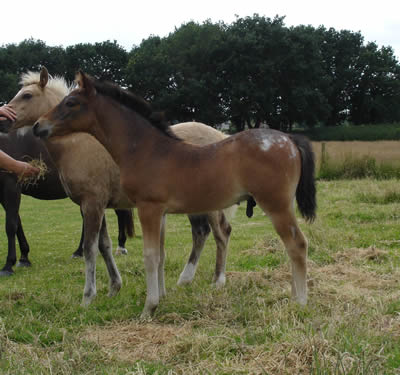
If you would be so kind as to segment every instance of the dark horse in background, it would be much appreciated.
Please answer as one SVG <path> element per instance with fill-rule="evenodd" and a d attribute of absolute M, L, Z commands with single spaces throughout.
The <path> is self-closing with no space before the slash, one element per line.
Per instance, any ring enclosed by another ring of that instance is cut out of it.
<path fill-rule="evenodd" d="M 42 159 L 46 164 L 48 168 L 45 178 L 38 181 L 37 184 L 25 186 L 18 183 L 16 175 L 0 169 L 0 202 L 5 209 L 6 217 L 6 223 L 5 227 L 8 241 L 8 253 L 6 262 L 4 266 L 0 271 L 0 276 L 8 276 L 14 273 L 13 268 L 17 260 L 15 236 L 17 237 L 21 252 L 21 256 L 17 266 L 27 267 L 31 265 L 28 255 L 30 248 L 24 233 L 19 213 L 19 209 L 21 200 L 21 194 L 28 195 L 41 200 L 54 200 L 68 198 L 60 181 L 58 172 L 42 142 L 33 136 L 32 130 L 20 134 L 16 131 L 12 131 L 8 134 L 0 133 L 0 149 L 16 159 L 27 161 L 34 159 Z M 132 215 L 131 210 L 115 210 L 118 217 L 119 231 L 118 243 L 120 247 L 124 248 L 127 236 L 132 234 Z M 82 255 L 83 251 L 83 229 L 80 242 L 74 255 Z M 9 127 L 9 120 L 0 121 L 0 131 L 3 132 Z"/>

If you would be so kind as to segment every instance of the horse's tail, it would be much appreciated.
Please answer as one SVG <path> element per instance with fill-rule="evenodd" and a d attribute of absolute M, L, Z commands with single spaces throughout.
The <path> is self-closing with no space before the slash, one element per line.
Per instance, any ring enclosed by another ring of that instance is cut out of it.
<path fill-rule="evenodd" d="M 313 222 L 316 216 L 316 209 L 317 205 L 316 200 L 315 166 L 315 158 L 310 141 L 305 137 L 298 135 L 290 135 L 290 137 L 300 152 L 301 156 L 301 176 L 296 191 L 296 199 L 300 213 L 308 222 Z"/>
<path fill-rule="evenodd" d="M 134 228 L 133 214 L 133 210 L 131 209 L 127 210 L 126 209 L 125 221 L 124 219 L 125 225 L 125 230 L 128 237 L 133 237 L 135 233 Z"/>

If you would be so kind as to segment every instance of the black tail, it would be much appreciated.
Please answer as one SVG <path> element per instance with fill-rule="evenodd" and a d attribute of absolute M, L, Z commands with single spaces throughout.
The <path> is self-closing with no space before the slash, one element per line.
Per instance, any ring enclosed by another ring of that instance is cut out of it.
<path fill-rule="evenodd" d="M 316 200 L 315 166 L 314 153 L 310 141 L 305 137 L 298 135 L 290 135 L 291 140 L 295 143 L 301 154 L 301 174 L 299 183 L 296 192 L 296 200 L 301 214 L 308 222 L 313 222 L 316 216 L 316 209 L 317 205 Z"/>

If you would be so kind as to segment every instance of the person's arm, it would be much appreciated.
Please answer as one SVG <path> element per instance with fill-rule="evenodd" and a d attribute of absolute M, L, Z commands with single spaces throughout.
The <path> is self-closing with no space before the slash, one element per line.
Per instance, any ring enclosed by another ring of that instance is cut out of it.
<path fill-rule="evenodd" d="M 2 120 L 9 119 L 13 121 L 16 120 L 16 113 L 13 108 L 7 105 L 2 105 L 4 106 L 0 107 L 0 120 Z"/>
<path fill-rule="evenodd" d="M 34 167 L 28 163 L 21 161 L 16 160 L 0 150 L 0 167 L 6 170 L 14 173 L 19 176 L 28 177 L 37 175 L 40 171 L 38 168 Z"/>

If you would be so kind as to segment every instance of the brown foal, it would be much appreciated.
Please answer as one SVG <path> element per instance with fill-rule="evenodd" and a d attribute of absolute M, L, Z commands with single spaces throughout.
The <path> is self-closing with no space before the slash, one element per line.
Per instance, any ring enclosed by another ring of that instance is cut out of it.
<path fill-rule="evenodd" d="M 79 132 L 90 133 L 102 143 L 120 168 L 121 185 L 129 199 L 137 208 L 142 227 L 144 246 L 144 261 L 146 273 L 147 294 L 142 317 L 150 317 L 165 294 L 164 275 L 164 264 L 165 254 L 163 246 L 164 229 L 164 218 L 167 213 L 202 213 L 223 209 L 240 201 L 253 197 L 262 210 L 269 216 L 278 234 L 284 243 L 292 264 L 292 296 L 301 304 L 306 304 L 307 298 L 306 268 L 307 242 L 296 220 L 294 204 L 296 198 L 301 215 L 311 222 L 315 218 L 316 196 L 314 174 L 314 156 L 309 142 L 304 138 L 268 129 L 260 129 L 244 131 L 216 143 L 201 147 L 190 144 L 179 139 L 172 133 L 160 114 L 153 111 L 148 103 L 116 85 L 97 81 L 81 72 L 77 78 L 80 87 L 73 91 L 57 106 L 38 120 L 34 127 L 34 133 L 44 139 Z"/>

